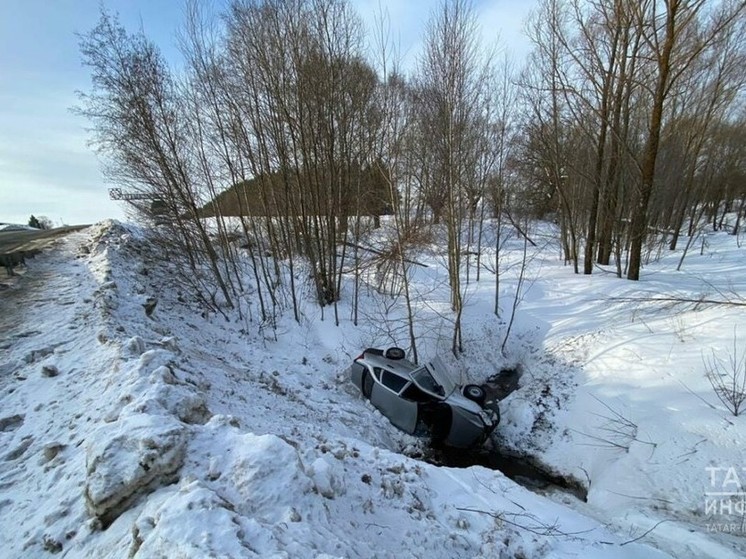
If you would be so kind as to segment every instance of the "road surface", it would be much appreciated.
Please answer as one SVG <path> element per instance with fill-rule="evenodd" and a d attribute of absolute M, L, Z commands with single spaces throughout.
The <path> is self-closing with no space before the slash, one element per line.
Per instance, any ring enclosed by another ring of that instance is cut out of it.
<path fill-rule="evenodd" d="M 24 261 L 25 257 L 30 256 L 48 246 L 57 238 L 88 227 L 88 225 L 81 225 L 77 226 L 68 226 L 46 230 L 6 230 L 0 231 L 0 276 L 13 275 L 13 268 Z"/>
<path fill-rule="evenodd" d="M 88 227 L 88 225 L 80 225 L 76 226 L 68 226 L 46 230 L 18 230 L 0 231 L 0 256 L 14 252 L 38 250 L 47 244 L 48 240 Z"/>

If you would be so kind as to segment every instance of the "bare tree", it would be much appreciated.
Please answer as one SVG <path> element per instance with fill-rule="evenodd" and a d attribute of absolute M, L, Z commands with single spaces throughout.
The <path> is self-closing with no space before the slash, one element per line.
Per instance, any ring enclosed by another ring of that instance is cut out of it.
<path fill-rule="evenodd" d="M 628 0 L 544 0 L 530 22 L 529 30 L 536 46 L 530 66 L 522 76 L 523 95 L 530 118 L 526 118 L 523 173 L 548 194 L 547 200 L 556 199 L 566 260 L 576 261 L 580 243 L 585 240 L 583 272 L 592 273 L 594 259 L 608 265 L 612 251 L 617 255 L 617 273 L 622 276 L 621 253 L 627 250 L 627 277 L 638 280 L 644 245 L 651 249 L 670 233 L 674 247 L 684 217 L 695 208 L 702 211 L 707 174 L 702 171 L 715 161 L 703 161 L 703 148 L 708 145 L 709 129 L 731 109 L 744 72 L 737 71 L 743 56 L 743 2 L 726 0 L 708 5 L 700 0 L 634 1 Z M 711 208 L 720 207 L 719 203 L 706 203 Z"/>
<path fill-rule="evenodd" d="M 705 14 L 705 0 L 667 0 L 663 3 L 651 2 L 648 12 L 640 10 L 638 17 L 647 21 L 644 39 L 653 57 L 653 70 L 651 88 L 651 106 L 640 164 L 640 186 L 630 225 L 630 252 L 627 278 L 638 281 L 640 273 L 642 246 L 647 233 L 649 204 L 654 190 L 654 182 L 666 102 L 669 98 L 676 83 L 717 39 L 729 27 L 735 23 L 746 7 L 746 2 L 724 2 L 711 12 L 709 21 L 702 21 Z"/>
<path fill-rule="evenodd" d="M 217 308 L 220 304 L 208 284 L 215 284 L 228 307 L 233 307 L 232 294 L 208 230 L 199 217 L 200 199 L 191 152 L 193 145 L 186 125 L 184 101 L 179 85 L 170 73 L 157 48 L 141 34 L 129 35 L 115 17 L 103 11 L 98 26 L 80 38 L 80 47 L 84 62 L 92 71 L 92 91 L 81 95 L 82 105 L 77 110 L 92 121 L 95 131 L 94 144 L 109 163 L 107 170 L 113 180 L 164 201 L 170 219 L 168 231 L 187 256 L 189 272 L 201 278 L 200 264 L 206 264 L 212 275 L 199 293 L 205 302 Z"/>
<path fill-rule="evenodd" d="M 379 173 L 386 181 L 388 188 L 388 201 L 393 217 L 393 228 L 395 237 L 394 250 L 401 281 L 407 315 L 407 332 L 411 356 L 414 362 L 418 362 L 418 352 L 413 295 L 410 283 L 409 270 L 412 263 L 405 254 L 413 240 L 416 247 L 420 221 L 412 221 L 411 193 L 412 181 L 407 178 L 405 139 L 410 132 L 412 99 L 412 91 L 400 74 L 395 45 L 391 42 L 387 14 L 381 13 L 377 25 L 376 43 L 379 65 L 378 71 L 382 79 L 378 88 L 378 106 L 381 118 L 373 153 Z"/>
<path fill-rule="evenodd" d="M 420 137 L 423 160 L 423 192 L 428 199 L 436 222 L 443 207 L 448 244 L 448 264 L 452 309 L 455 315 L 452 343 L 452 352 L 457 354 L 463 350 L 461 331 L 461 319 L 463 304 L 461 277 L 464 220 L 475 207 L 474 200 L 481 197 L 486 179 L 476 176 L 481 158 L 493 159 L 493 146 L 483 141 L 489 134 L 489 127 L 494 119 L 487 89 L 491 72 L 490 64 L 483 59 L 478 40 L 476 17 L 468 2 L 464 0 L 443 3 L 430 21 L 426 32 L 424 54 L 418 66 L 417 101 L 421 130 L 425 131 Z"/>
<path fill-rule="evenodd" d="M 529 35 L 535 47 L 523 72 L 519 82 L 525 109 L 522 117 L 523 139 L 521 159 L 518 166 L 531 184 L 530 188 L 537 203 L 536 212 L 541 216 L 551 209 L 558 211 L 561 239 L 566 262 L 571 262 L 576 273 L 578 269 L 580 234 L 580 215 L 577 208 L 579 198 L 572 193 L 577 184 L 576 177 L 570 175 L 572 124 L 563 85 L 569 83 L 562 45 L 567 42 L 566 4 L 561 0 L 543 0 L 529 25 Z"/>

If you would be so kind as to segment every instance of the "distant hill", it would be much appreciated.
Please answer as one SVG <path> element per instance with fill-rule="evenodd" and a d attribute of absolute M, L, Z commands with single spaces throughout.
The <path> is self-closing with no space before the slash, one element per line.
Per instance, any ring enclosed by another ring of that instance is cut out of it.
<path fill-rule="evenodd" d="M 324 177 L 316 177 L 312 180 L 304 180 L 295 173 L 287 173 L 275 172 L 239 182 L 219 194 L 211 201 L 201 208 L 201 217 L 212 217 L 219 213 L 224 216 L 240 216 L 287 215 L 300 214 L 301 202 L 306 203 L 305 214 L 324 215 L 328 210 L 324 207 L 311 207 L 308 195 L 302 197 L 301 180 L 309 193 L 312 185 L 323 183 Z M 336 209 L 340 214 L 353 215 L 385 215 L 391 213 L 390 195 L 387 181 L 381 171 L 368 167 L 349 174 L 347 187 L 342 190 L 341 201 Z"/>

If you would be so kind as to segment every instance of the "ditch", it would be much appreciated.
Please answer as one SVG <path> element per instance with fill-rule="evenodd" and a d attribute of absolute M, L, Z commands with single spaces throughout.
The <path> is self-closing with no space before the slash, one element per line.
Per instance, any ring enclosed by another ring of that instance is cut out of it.
<path fill-rule="evenodd" d="M 571 476 L 564 476 L 550 471 L 531 455 L 519 455 L 496 448 L 481 448 L 467 450 L 429 447 L 420 458 L 434 465 L 458 468 L 465 468 L 477 465 L 502 472 L 507 477 L 534 492 L 547 493 L 558 491 L 572 495 L 583 502 L 587 502 L 587 490 L 581 482 Z M 483 386 L 487 393 L 487 399 L 496 398 L 501 401 L 518 388 L 521 371 L 517 369 L 504 369 L 489 378 Z"/>

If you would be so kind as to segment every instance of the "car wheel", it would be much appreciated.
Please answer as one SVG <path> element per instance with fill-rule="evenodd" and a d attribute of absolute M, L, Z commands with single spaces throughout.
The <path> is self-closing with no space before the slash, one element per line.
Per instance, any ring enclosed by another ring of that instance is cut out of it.
<path fill-rule="evenodd" d="M 485 390 L 481 387 L 473 384 L 469 384 L 464 387 L 463 392 L 464 396 L 473 401 L 477 403 L 481 406 L 483 406 L 486 398 L 486 394 Z"/>
<path fill-rule="evenodd" d="M 386 350 L 385 355 L 386 358 L 394 360 L 399 360 L 405 358 L 405 352 L 403 349 L 396 347 L 391 347 Z"/>
<path fill-rule="evenodd" d="M 363 373 L 362 384 L 362 391 L 365 398 L 370 399 L 372 392 L 373 385 L 374 381 L 369 371 L 365 370 Z"/>

